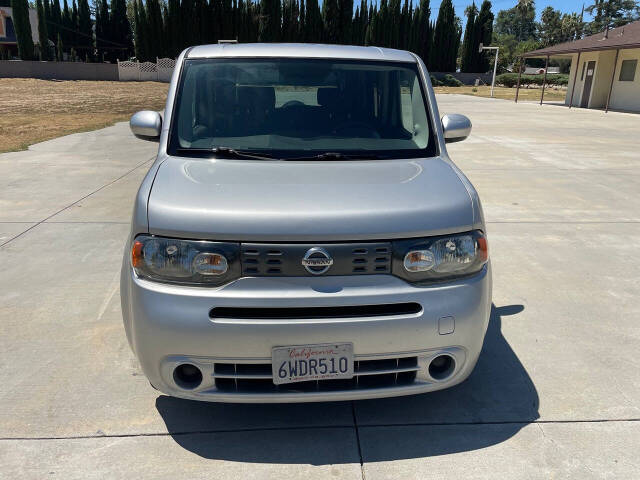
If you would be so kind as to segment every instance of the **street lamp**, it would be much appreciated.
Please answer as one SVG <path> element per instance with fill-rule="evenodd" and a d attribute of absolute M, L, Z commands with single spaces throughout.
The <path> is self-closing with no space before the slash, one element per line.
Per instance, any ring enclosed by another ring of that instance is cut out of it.
<path fill-rule="evenodd" d="M 494 50 L 496 51 L 494 64 L 494 66 L 491 89 L 491 96 L 493 99 L 494 93 L 494 89 L 496 76 L 497 66 L 498 59 L 499 47 L 485 47 L 482 42 L 479 45 L 479 53 L 482 53 L 484 49 L 485 50 Z"/>

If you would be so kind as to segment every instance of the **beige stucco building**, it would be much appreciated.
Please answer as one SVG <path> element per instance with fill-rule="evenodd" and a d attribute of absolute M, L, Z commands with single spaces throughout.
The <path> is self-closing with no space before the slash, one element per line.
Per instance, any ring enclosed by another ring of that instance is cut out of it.
<path fill-rule="evenodd" d="M 585 108 L 607 109 L 640 112 L 640 20 L 627 25 L 581 39 L 526 53 L 524 58 L 571 58 L 571 66 L 567 93 L 565 101 L 567 105 Z"/>

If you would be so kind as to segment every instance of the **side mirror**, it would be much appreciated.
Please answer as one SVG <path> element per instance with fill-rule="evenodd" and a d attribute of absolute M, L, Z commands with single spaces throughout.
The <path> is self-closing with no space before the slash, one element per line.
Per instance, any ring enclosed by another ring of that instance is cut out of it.
<path fill-rule="evenodd" d="M 465 139 L 470 135 L 472 127 L 470 119 L 464 115 L 456 114 L 449 114 L 443 116 L 441 120 L 445 141 L 445 143 L 452 143 L 461 141 Z"/>
<path fill-rule="evenodd" d="M 140 111 L 133 115 L 130 120 L 130 128 L 133 134 L 138 138 L 150 141 L 158 141 L 161 133 L 162 121 L 161 115 L 155 111 Z"/>

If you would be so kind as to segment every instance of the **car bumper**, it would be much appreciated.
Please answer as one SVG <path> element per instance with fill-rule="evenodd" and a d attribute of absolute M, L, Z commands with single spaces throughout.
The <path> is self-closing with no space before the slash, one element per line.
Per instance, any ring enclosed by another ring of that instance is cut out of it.
<path fill-rule="evenodd" d="M 466 379 L 475 365 L 483 343 L 491 309 L 491 270 L 489 264 L 479 273 L 471 277 L 427 287 L 416 287 L 390 275 L 330 277 L 243 278 L 222 287 L 212 289 L 161 284 L 137 278 L 125 261 L 123 268 L 121 289 L 124 323 L 128 338 L 146 376 L 157 389 L 172 396 L 200 400 L 230 402 L 295 402 L 363 399 L 422 393 L 450 387 Z M 267 392 L 238 389 L 231 391 L 216 387 L 215 364 L 256 365 L 271 364 L 271 347 L 353 342 L 355 362 L 415 358 L 418 366 L 414 380 L 408 383 L 364 387 L 356 382 L 330 391 L 284 389 L 274 388 Z M 325 307 L 390 304 L 416 301 L 422 306 L 421 312 L 394 316 L 314 319 L 245 319 L 233 318 L 211 319 L 209 313 L 213 307 Z M 181 388 L 173 378 L 174 368 L 183 363 L 195 364 L 202 372 L 203 381 L 196 389 Z M 430 360 L 441 353 L 453 357 L 455 367 L 445 379 L 436 380 L 427 373 Z"/>

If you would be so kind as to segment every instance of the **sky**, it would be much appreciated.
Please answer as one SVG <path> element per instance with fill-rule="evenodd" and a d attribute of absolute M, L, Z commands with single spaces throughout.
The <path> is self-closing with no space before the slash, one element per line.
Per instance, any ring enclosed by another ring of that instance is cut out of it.
<path fill-rule="evenodd" d="M 580 12 L 582 9 L 583 2 L 576 0 L 536 0 L 535 4 L 537 19 L 538 20 L 543 9 L 550 6 L 565 13 Z M 492 11 L 496 17 L 498 11 L 511 8 L 516 5 L 517 0 L 492 0 Z M 471 4 L 472 0 L 453 0 L 454 8 L 457 16 L 461 17 L 463 24 L 463 29 L 466 23 L 466 19 L 464 15 L 464 11 L 467 6 Z M 430 0 L 432 21 L 436 19 L 438 14 L 438 10 L 441 0 Z M 483 0 L 476 0 L 476 6 L 479 8 Z M 585 0 L 585 7 L 593 2 L 593 0 Z M 585 20 L 589 19 L 587 14 L 585 14 Z M 414 4 L 418 3 L 416 0 Z"/>

